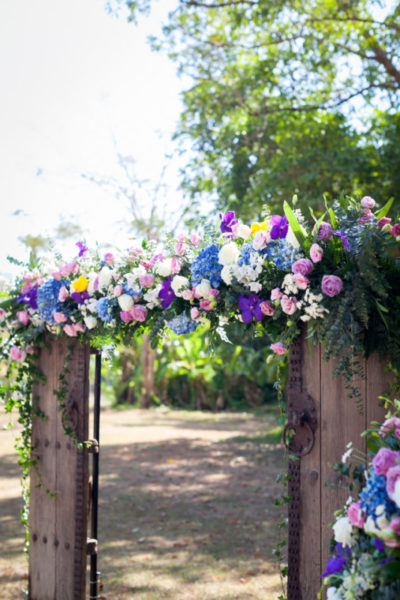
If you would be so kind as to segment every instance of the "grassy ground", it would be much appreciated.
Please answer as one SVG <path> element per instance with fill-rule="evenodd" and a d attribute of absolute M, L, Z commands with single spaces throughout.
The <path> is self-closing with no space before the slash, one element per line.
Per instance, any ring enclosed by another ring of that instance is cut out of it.
<path fill-rule="evenodd" d="M 177 411 L 104 410 L 102 414 L 99 561 L 103 584 L 102 597 L 109 600 L 273 600 L 280 594 L 279 576 L 270 554 L 276 541 L 278 512 L 274 505 L 274 497 L 279 491 L 275 484 L 275 476 L 281 468 L 282 453 L 274 417 L 246 414 L 211 414 Z M 23 553 L 23 531 L 19 523 L 20 497 L 18 466 L 12 448 L 14 432 L 1 430 L 6 418 L 0 414 L 0 586 L 2 600 L 17 600 L 24 598 L 23 589 L 26 584 L 27 566 Z"/>

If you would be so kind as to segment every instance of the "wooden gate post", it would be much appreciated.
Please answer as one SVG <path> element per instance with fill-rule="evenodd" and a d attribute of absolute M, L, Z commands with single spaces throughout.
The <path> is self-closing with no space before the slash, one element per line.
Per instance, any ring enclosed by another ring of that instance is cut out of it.
<path fill-rule="evenodd" d="M 37 470 L 33 468 L 31 474 L 29 529 L 30 533 L 29 564 L 29 600 L 84 600 L 86 584 L 86 555 L 88 508 L 88 453 L 86 449 L 78 449 L 71 438 L 65 435 L 57 398 L 53 391 L 60 388 L 59 376 L 62 371 L 71 340 L 57 339 L 50 342 L 47 349 L 41 349 L 38 361 L 39 368 L 46 377 L 46 382 L 37 386 L 33 393 L 39 397 L 38 406 L 47 418 L 34 418 L 32 426 L 32 443 L 38 459 Z M 88 345 L 74 340 L 67 378 L 68 389 L 65 401 L 78 442 L 88 440 L 88 407 L 90 350 Z"/>
<path fill-rule="evenodd" d="M 378 406 L 378 397 L 388 389 L 388 378 L 384 371 L 384 366 L 373 356 L 363 363 L 365 378 L 359 377 L 355 382 L 361 394 L 361 411 L 354 399 L 349 399 L 343 377 L 335 377 L 334 372 L 337 360 L 324 361 L 321 346 L 315 346 L 310 354 L 307 340 L 301 338 L 291 348 L 288 399 L 288 419 L 293 432 L 292 446 L 300 456 L 298 461 L 289 461 L 289 495 L 292 499 L 289 505 L 289 540 L 288 557 L 289 561 L 288 600 L 316 600 L 321 584 L 321 574 L 324 570 L 329 556 L 329 541 L 332 536 L 332 529 L 328 526 L 334 519 L 334 512 L 343 506 L 350 494 L 348 488 L 327 486 L 326 482 L 338 480 L 331 465 L 339 463 L 349 441 L 353 442 L 353 446 L 362 452 L 366 452 L 366 439 L 360 437 L 361 432 L 368 428 L 372 420 L 384 420 L 384 409 Z"/>

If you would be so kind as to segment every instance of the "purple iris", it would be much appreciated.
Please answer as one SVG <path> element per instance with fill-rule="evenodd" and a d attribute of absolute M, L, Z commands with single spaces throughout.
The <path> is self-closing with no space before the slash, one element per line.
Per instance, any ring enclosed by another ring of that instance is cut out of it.
<path fill-rule="evenodd" d="M 18 302 L 23 302 L 28 305 L 33 309 L 37 309 L 38 308 L 37 301 L 37 292 L 38 286 L 36 285 L 29 290 L 29 291 L 22 295 L 18 297 Z"/>
<path fill-rule="evenodd" d="M 162 300 L 161 305 L 163 309 L 167 309 L 172 303 L 176 296 L 174 292 L 171 287 L 171 283 L 172 277 L 170 277 L 162 282 L 162 288 L 159 292 L 158 297 Z"/>
<path fill-rule="evenodd" d="M 79 305 L 83 304 L 85 300 L 90 298 L 90 296 L 86 289 L 85 291 L 81 292 L 75 292 L 71 294 L 71 298 L 75 300 L 78 305 Z"/>
<path fill-rule="evenodd" d="M 287 234 L 288 230 L 288 220 L 286 216 L 282 217 L 278 215 L 273 215 L 270 220 L 271 222 L 271 226 L 270 237 L 274 240 L 280 238 L 285 238 Z"/>
<path fill-rule="evenodd" d="M 243 322 L 248 323 L 252 321 L 254 317 L 257 321 L 261 321 L 264 317 L 264 315 L 261 309 L 260 304 L 264 301 L 261 299 L 259 299 L 257 295 L 253 293 L 247 296 L 240 294 L 238 296 L 238 306 L 242 313 Z"/>
<path fill-rule="evenodd" d="M 340 573 L 343 569 L 347 561 L 347 560 L 351 558 L 351 549 L 347 547 L 344 548 L 342 544 L 338 542 L 334 549 L 334 556 L 328 559 L 327 566 L 325 572 L 320 577 L 326 577 L 335 573 Z"/>
<path fill-rule="evenodd" d="M 342 230 L 332 230 L 332 233 L 338 237 L 339 237 L 343 245 L 345 251 L 349 251 L 350 250 L 350 246 L 346 235 L 344 231 Z"/>
<path fill-rule="evenodd" d="M 83 256 L 84 254 L 88 249 L 88 247 L 83 243 L 79 241 L 74 245 L 78 246 L 79 250 L 79 257 Z"/>
<path fill-rule="evenodd" d="M 235 212 L 233 211 L 227 211 L 223 216 L 220 212 L 219 218 L 221 219 L 221 223 L 220 228 L 222 233 L 232 233 L 232 226 L 238 223 L 238 221 L 235 217 Z"/>

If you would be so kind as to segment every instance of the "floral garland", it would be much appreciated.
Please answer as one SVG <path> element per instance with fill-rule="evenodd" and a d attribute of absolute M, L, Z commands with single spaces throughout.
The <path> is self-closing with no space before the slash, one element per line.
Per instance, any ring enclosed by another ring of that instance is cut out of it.
<path fill-rule="evenodd" d="M 355 465 L 352 475 L 363 486 L 356 502 L 350 496 L 345 507 L 336 513 L 336 520 L 333 526 L 334 536 L 332 543 L 333 551 L 323 575 L 323 585 L 327 587 L 327 600 L 397 600 L 400 596 L 400 420 L 399 416 L 400 402 L 395 399 L 394 404 L 397 412 L 390 414 L 384 423 L 365 432 L 369 437 L 367 445 L 372 454 L 368 466 L 364 464 L 350 443 L 341 463 L 336 469 L 349 476 L 351 472 L 351 465 L 345 466 L 351 459 Z"/>

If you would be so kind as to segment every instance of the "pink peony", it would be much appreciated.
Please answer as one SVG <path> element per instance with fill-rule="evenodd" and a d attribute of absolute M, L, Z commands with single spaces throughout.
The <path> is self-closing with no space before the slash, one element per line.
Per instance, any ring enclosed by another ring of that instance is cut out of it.
<path fill-rule="evenodd" d="M 322 279 L 321 285 L 322 291 L 325 295 L 332 297 L 336 296 L 341 292 L 343 288 L 343 284 L 342 280 L 338 277 L 334 275 L 324 275 Z"/>
<path fill-rule="evenodd" d="M 368 196 L 364 196 L 361 200 L 361 205 L 363 208 L 372 209 L 374 208 L 376 203 L 374 199 L 373 198 Z"/>
<path fill-rule="evenodd" d="M 192 320 L 198 320 L 200 316 L 200 314 L 199 310 L 195 307 L 193 307 L 190 312 Z"/>
<path fill-rule="evenodd" d="M 60 302 L 63 302 L 67 299 L 69 295 L 69 293 L 66 287 L 64 286 L 62 286 L 59 291 L 59 295 L 58 298 Z"/>
<path fill-rule="evenodd" d="M 123 286 L 119 284 L 117 285 L 116 285 L 113 291 L 113 293 L 114 297 L 118 297 L 122 294 L 123 290 Z"/>
<path fill-rule="evenodd" d="M 386 474 L 386 488 L 388 495 L 391 500 L 394 500 L 394 495 L 396 484 L 400 477 L 400 465 L 397 465 L 390 468 L 389 469 Z"/>
<path fill-rule="evenodd" d="M 115 258 L 113 254 L 109 252 L 104 255 L 104 261 L 105 261 L 107 265 L 111 266 L 114 264 L 115 260 Z"/>
<path fill-rule="evenodd" d="M 171 267 L 172 273 L 176 274 L 179 273 L 182 267 L 182 263 L 175 257 L 173 257 L 171 261 Z"/>
<path fill-rule="evenodd" d="M 395 225 L 391 227 L 390 232 L 394 237 L 396 237 L 400 236 L 400 224 L 395 224 Z"/>
<path fill-rule="evenodd" d="M 313 269 L 313 265 L 312 261 L 306 258 L 305 258 L 297 260 L 293 263 L 291 269 L 294 274 L 299 273 L 305 276 L 311 273 Z"/>
<path fill-rule="evenodd" d="M 379 475 L 386 475 L 387 471 L 392 467 L 400 463 L 400 457 L 399 453 L 384 447 L 385 448 L 380 448 L 378 452 L 373 459 L 372 463 L 376 473 Z"/>
<path fill-rule="evenodd" d="M 4 319 L 6 315 L 6 311 L 4 309 L 0 308 L 0 321 Z"/>
<path fill-rule="evenodd" d="M 347 514 L 351 524 L 356 527 L 362 528 L 366 520 L 361 509 L 361 502 L 354 502 L 349 506 Z"/>
<path fill-rule="evenodd" d="M 253 242 L 253 246 L 254 250 L 261 250 L 265 248 L 270 238 L 268 232 L 261 230 L 260 230 L 256 232 Z"/>
<path fill-rule="evenodd" d="M 182 298 L 187 301 L 188 301 L 192 300 L 194 296 L 194 292 L 191 290 L 187 289 L 182 292 Z"/>
<path fill-rule="evenodd" d="M 30 318 L 29 314 L 27 310 L 22 310 L 24 311 L 18 311 L 16 314 L 18 320 L 22 325 L 26 326 L 30 322 Z"/>
<path fill-rule="evenodd" d="M 140 285 L 143 287 L 150 288 L 154 283 L 155 279 L 154 275 L 150 274 L 151 273 L 147 273 L 139 277 Z"/>
<path fill-rule="evenodd" d="M 271 292 L 271 301 L 279 300 L 283 295 L 279 288 L 273 288 Z"/>
<path fill-rule="evenodd" d="M 19 362 L 23 362 L 26 358 L 26 350 L 22 349 L 17 346 L 13 346 L 10 351 L 10 355 L 12 360 Z"/>
<path fill-rule="evenodd" d="M 287 351 L 287 350 L 282 343 L 283 342 L 278 342 L 270 345 L 270 349 L 275 353 L 279 355 L 282 355 L 286 353 Z"/>
<path fill-rule="evenodd" d="M 382 229 L 385 226 L 390 224 L 392 220 L 392 219 L 387 217 L 383 217 L 379 219 L 377 223 L 377 226 Z"/>
<path fill-rule="evenodd" d="M 283 295 L 281 299 L 281 305 L 283 312 L 289 315 L 291 315 L 296 311 L 297 305 L 297 298 L 295 297 L 289 297 L 285 295 Z"/>
<path fill-rule="evenodd" d="M 297 273 L 293 276 L 295 281 L 298 288 L 303 290 L 307 289 L 308 286 L 310 282 L 309 279 L 300 273 Z"/>
<path fill-rule="evenodd" d="M 195 232 L 191 234 L 191 241 L 193 245 L 193 246 L 197 247 L 200 243 L 201 239 L 199 235 Z"/>
<path fill-rule="evenodd" d="M 332 227 L 329 223 L 322 221 L 319 226 L 318 230 L 318 234 L 316 230 L 316 224 L 314 227 L 312 231 L 313 235 L 317 234 L 317 240 L 321 241 L 325 241 L 331 239 L 333 235 L 333 231 Z"/>
<path fill-rule="evenodd" d="M 145 321 L 147 317 L 147 310 L 145 306 L 138 304 L 134 305 L 130 311 L 132 315 L 134 320 L 141 322 Z"/>
<path fill-rule="evenodd" d="M 67 320 L 67 316 L 62 313 L 58 312 L 55 312 L 53 316 L 56 323 L 65 323 Z"/>
<path fill-rule="evenodd" d="M 358 219 L 359 222 L 365 224 L 370 222 L 370 220 L 375 216 L 369 208 L 364 208 L 360 210 L 360 216 Z"/>
<path fill-rule="evenodd" d="M 264 315 L 268 316 L 272 316 L 274 312 L 274 308 L 273 307 L 269 301 L 263 301 L 260 303 L 260 307 Z"/>
<path fill-rule="evenodd" d="M 321 261 L 323 256 L 323 250 L 319 244 L 315 243 L 311 245 L 310 252 L 310 256 L 311 260 L 315 263 L 317 263 Z"/>

